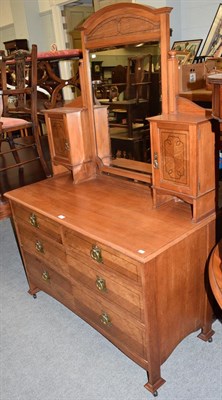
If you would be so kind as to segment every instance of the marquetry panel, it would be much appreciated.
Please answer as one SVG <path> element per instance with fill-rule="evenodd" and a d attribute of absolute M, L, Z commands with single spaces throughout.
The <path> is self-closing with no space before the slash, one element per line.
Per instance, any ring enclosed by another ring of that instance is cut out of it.
<path fill-rule="evenodd" d="M 163 179 L 175 182 L 178 182 L 185 185 L 189 184 L 189 175 L 188 152 L 188 145 L 187 134 L 183 132 L 179 131 L 174 132 L 170 131 L 164 131 L 164 129 L 161 133 L 162 138 L 161 139 L 162 148 L 161 151 L 163 159 L 162 158 L 163 168 Z"/>

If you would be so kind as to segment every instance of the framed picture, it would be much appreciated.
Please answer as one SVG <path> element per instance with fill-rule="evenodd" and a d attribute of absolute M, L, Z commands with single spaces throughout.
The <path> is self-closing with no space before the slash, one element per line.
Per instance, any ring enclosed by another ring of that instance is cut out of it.
<path fill-rule="evenodd" d="M 178 64 L 181 65 L 187 64 L 190 57 L 190 52 L 188 51 L 176 51 L 176 57 L 178 61 Z"/>
<path fill-rule="evenodd" d="M 173 43 L 172 50 L 187 52 L 189 53 L 189 56 L 186 61 L 186 64 L 192 64 L 197 54 L 199 49 L 202 42 L 202 39 L 198 39 L 194 40 L 176 41 Z"/>
<path fill-rule="evenodd" d="M 213 57 L 221 57 L 222 55 L 222 3 L 220 3 L 213 21 L 202 49 L 201 52 L 201 56 Z"/>

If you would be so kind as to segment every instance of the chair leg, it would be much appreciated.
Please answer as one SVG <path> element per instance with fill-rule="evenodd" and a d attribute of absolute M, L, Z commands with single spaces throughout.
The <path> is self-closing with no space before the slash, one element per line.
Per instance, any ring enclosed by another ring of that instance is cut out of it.
<path fill-rule="evenodd" d="M 39 130 L 38 132 L 39 127 L 37 127 L 36 131 L 34 128 L 34 132 L 33 134 L 35 141 L 36 145 L 36 149 L 41 163 L 43 169 L 45 173 L 46 177 L 51 177 L 52 175 L 44 157 L 40 140 Z M 36 132 L 37 130 L 37 134 Z"/>
<path fill-rule="evenodd" d="M 15 145 L 13 138 L 12 133 L 9 133 L 7 137 L 7 140 L 9 144 L 11 150 L 13 150 L 12 153 L 16 163 L 18 164 L 22 162 L 21 161 L 17 151 Z"/>

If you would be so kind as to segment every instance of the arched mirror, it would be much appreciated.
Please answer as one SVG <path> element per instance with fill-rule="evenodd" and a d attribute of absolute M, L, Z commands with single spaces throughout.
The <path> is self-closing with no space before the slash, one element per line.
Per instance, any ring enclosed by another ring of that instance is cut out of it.
<path fill-rule="evenodd" d="M 128 4 L 124 3 L 106 7 L 91 15 L 81 26 L 83 52 L 82 77 L 84 96 L 84 104 L 89 111 L 89 131 L 95 159 L 97 159 L 101 171 L 125 176 L 131 178 L 149 182 L 151 169 L 149 164 L 150 160 L 148 126 L 147 116 L 168 112 L 168 85 L 167 78 L 168 74 L 167 55 L 170 43 L 169 14 L 173 8 L 167 7 L 157 9 L 137 4 Z M 152 76 L 156 76 L 156 82 L 152 82 Z M 155 96 L 150 92 L 154 86 Z M 151 96 L 156 104 L 152 104 Z M 159 102 L 161 92 L 161 106 Z"/>

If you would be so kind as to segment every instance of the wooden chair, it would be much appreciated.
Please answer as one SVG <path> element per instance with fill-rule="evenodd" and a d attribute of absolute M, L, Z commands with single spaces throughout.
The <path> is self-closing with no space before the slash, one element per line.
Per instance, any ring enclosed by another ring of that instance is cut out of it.
<path fill-rule="evenodd" d="M 0 118 L 0 155 L 3 160 L 1 164 L 0 172 L 16 167 L 22 169 L 23 165 L 39 159 L 46 177 L 52 176 L 49 168 L 44 158 L 43 151 L 41 146 L 37 113 L 37 45 L 32 45 L 31 53 L 25 50 L 17 50 L 9 55 L 5 55 L 1 53 L 0 67 L 1 75 L 1 83 L 0 94 L 2 97 L 2 115 Z M 4 161 L 4 156 L 11 151 L 15 162 L 9 164 Z M 1 151 L 2 147 L 2 142 L 8 142 L 8 147 L 4 146 L 4 151 Z M 21 154 L 21 151 L 32 147 L 34 151 L 23 151 Z"/>

